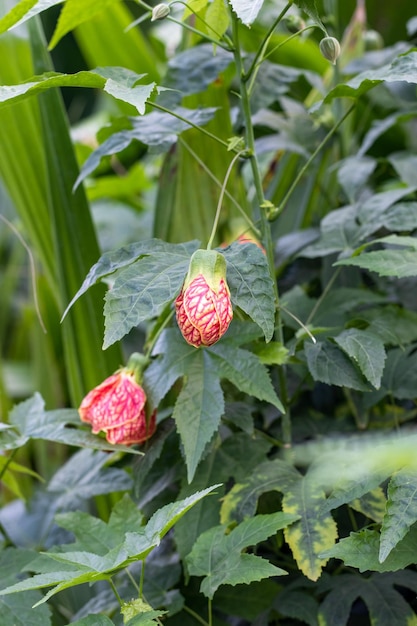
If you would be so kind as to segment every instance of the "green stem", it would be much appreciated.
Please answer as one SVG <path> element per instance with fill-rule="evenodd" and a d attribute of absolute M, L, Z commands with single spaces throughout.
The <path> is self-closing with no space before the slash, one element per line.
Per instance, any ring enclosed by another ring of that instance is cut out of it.
<path fill-rule="evenodd" d="M 184 28 L 222 48 L 230 52 L 231 50 L 230 46 L 222 43 L 222 42 L 211 37 L 208 34 L 201 31 L 184 22 L 178 20 L 167 14 L 166 19 Z M 142 0 L 137 0 L 138 4 L 144 8 L 152 14 L 153 7 L 149 5 Z M 188 7 L 195 15 L 201 19 L 192 8 Z M 136 20 L 131 26 L 136 25 L 140 21 Z M 181 0 L 176 0 L 176 1 L 188 6 L 185 2 L 181 2 Z M 207 24 L 205 25 L 215 32 L 213 28 L 212 28 Z M 143 18 L 138 18 L 141 20 Z M 203 20 L 204 24 L 206 22 Z M 173 2 L 170 4 L 174 4 Z"/>
<path fill-rule="evenodd" d="M 353 103 L 346 112 L 332 128 L 323 139 L 300 170 L 279 206 L 276 215 L 277 217 L 282 212 L 295 189 L 308 168 L 314 160 L 320 151 L 328 141 L 334 134 L 353 110 L 355 107 L 355 103 Z"/>
<path fill-rule="evenodd" d="M 184 139 L 180 135 L 179 141 L 193 157 L 199 165 L 207 174 L 218 186 L 220 188 L 222 188 L 223 184 L 213 173 L 210 169 L 198 155 Z M 225 189 L 225 194 L 230 201 L 232 202 L 248 225 L 249 229 L 259 236 L 261 236 L 256 226 L 241 206 L 237 201 L 232 194 Z"/>
<path fill-rule="evenodd" d="M 271 37 L 274 31 L 284 16 L 288 11 L 292 5 L 292 1 L 287 3 L 287 4 L 278 16 L 274 21 L 266 34 L 263 42 L 256 54 L 249 69 L 245 75 L 245 81 L 249 80 L 252 74 L 259 65 L 261 64 Z"/>
<path fill-rule="evenodd" d="M 233 158 L 227 170 L 221 190 L 219 197 L 217 208 L 211 233 L 209 240 L 207 244 L 207 250 L 210 250 L 216 233 L 221 211 L 223 200 L 224 195 L 228 180 L 234 165 L 237 160 L 245 151 L 239 151 Z"/>
<path fill-rule="evenodd" d="M 177 3 L 184 5 L 191 12 L 194 14 L 196 18 L 203 22 L 204 25 L 214 33 L 216 37 L 220 40 L 223 38 L 227 43 L 228 47 L 222 46 L 221 42 L 209 38 L 206 34 L 194 29 L 193 31 L 208 39 L 213 43 L 220 46 L 229 51 L 233 50 L 233 44 L 229 38 L 225 35 L 221 35 L 203 18 L 187 3 L 182 0 L 173 0 L 170 4 L 170 6 Z M 187 28 L 189 25 L 183 21 L 179 22 L 175 18 L 171 18 L 171 20 Z M 189 28 L 192 29 L 192 27 Z"/>
<path fill-rule="evenodd" d="M 143 590 L 145 571 L 145 559 L 143 559 L 142 562 L 141 572 L 139 586 L 139 598 L 142 599 L 143 597 Z"/>
<path fill-rule="evenodd" d="M 163 112 L 167 113 L 180 120 L 195 128 L 207 136 L 216 141 L 222 145 L 227 148 L 229 147 L 227 142 L 223 140 L 204 128 L 196 124 L 190 120 L 167 108 L 161 105 L 154 102 L 148 100 L 147 104 Z"/>
<path fill-rule="evenodd" d="M 123 606 L 123 602 L 111 577 L 109 577 L 108 581 L 118 601 L 120 606 Z"/>
<path fill-rule="evenodd" d="M 134 587 L 138 593 L 138 596 L 140 596 L 140 589 L 135 580 L 132 574 L 129 570 L 128 567 L 125 571 L 131 582 Z"/>
<path fill-rule="evenodd" d="M 212 626 L 212 600 L 210 597 L 208 600 L 208 626 Z"/>
<path fill-rule="evenodd" d="M 183 608 L 186 612 L 199 622 L 203 626 L 208 626 L 208 623 L 202 618 L 193 610 L 187 606 L 185 605 L 184 604 Z"/>
<path fill-rule="evenodd" d="M 17 449 L 13 449 L 7 459 L 0 471 L 0 481 L 1 481 L 8 467 L 12 461 L 17 452 Z"/>
<path fill-rule="evenodd" d="M 162 332 L 166 327 L 169 322 L 172 318 L 174 314 L 174 310 L 172 310 L 167 316 L 155 334 L 155 335 L 151 340 L 149 344 L 148 346 L 147 344 L 145 355 L 144 355 L 146 359 L 149 359 L 153 349 L 158 339 Z"/>
<path fill-rule="evenodd" d="M 313 319 L 317 311 L 326 297 L 333 285 L 336 279 L 340 273 L 342 268 L 340 267 L 335 270 L 335 272 L 327 283 L 325 288 L 311 311 L 306 321 L 307 326 Z"/>
<path fill-rule="evenodd" d="M 275 324 L 279 341 L 284 344 L 283 330 L 279 306 L 279 295 L 275 273 L 274 252 L 270 227 L 267 215 L 268 201 L 265 200 L 261 175 L 255 149 L 255 141 L 249 97 L 243 66 L 239 43 L 238 18 L 232 12 L 232 25 L 234 48 L 234 55 L 237 75 L 240 81 L 240 93 L 242 109 L 246 130 L 246 144 L 249 156 L 260 214 L 262 239 L 266 254 L 270 274 L 273 284 L 275 307 Z M 287 403 L 286 368 L 283 366 L 278 369 L 278 375 L 281 399 L 286 411 L 282 417 L 282 429 L 284 446 L 289 446 L 291 442 L 291 419 Z"/>

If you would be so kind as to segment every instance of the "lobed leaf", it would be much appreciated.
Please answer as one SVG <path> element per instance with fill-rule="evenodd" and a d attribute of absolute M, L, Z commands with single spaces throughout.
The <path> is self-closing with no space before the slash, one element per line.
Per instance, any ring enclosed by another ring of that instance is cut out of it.
<path fill-rule="evenodd" d="M 267 342 L 272 339 L 275 323 L 275 307 L 273 283 L 270 274 L 265 254 L 258 246 L 252 243 L 240 243 L 236 242 L 222 251 L 227 261 L 227 280 L 231 295 L 232 303 L 240 307 L 263 331 Z"/>
<path fill-rule="evenodd" d="M 386 358 L 386 354 L 383 342 L 375 335 L 365 330 L 352 328 L 342 332 L 334 338 L 336 342 L 347 354 L 351 358 L 357 363 L 362 373 L 376 389 L 380 388 L 382 376 Z"/>
<path fill-rule="evenodd" d="M 189 483 L 193 477 L 198 464 L 203 454 L 205 447 L 219 427 L 221 417 L 224 412 L 224 403 L 223 392 L 221 388 L 219 374 L 215 365 L 211 360 L 205 350 L 198 350 L 187 363 L 188 367 L 185 373 L 185 380 L 184 385 L 180 392 L 174 408 L 173 416 L 183 444 Z"/>
<path fill-rule="evenodd" d="M 191 552 L 186 558 L 188 568 L 190 575 L 204 576 L 200 589 L 207 597 L 212 598 L 219 586 L 223 584 L 235 585 L 241 583 L 247 583 L 271 576 L 286 574 L 285 571 L 252 554 L 241 554 L 243 549 L 263 541 L 273 534 L 295 521 L 298 517 L 280 512 L 268 515 L 259 515 L 244 521 L 227 535 L 223 526 L 216 526 L 203 533 L 196 542 Z"/>
<path fill-rule="evenodd" d="M 82 87 L 98 89 L 102 89 L 116 98 L 133 105 L 140 114 L 144 114 L 146 101 L 152 93 L 155 87 L 155 82 L 147 85 L 135 85 L 143 76 L 125 68 L 117 67 L 98 68 L 90 71 L 83 71 L 73 74 L 66 74 L 54 72 L 47 72 L 39 76 L 35 76 L 27 82 L 16 85 L 6 85 L 0 86 L 0 106 L 12 101 L 16 102 L 55 87 Z"/>
<path fill-rule="evenodd" d="M 337 558 L 343 561 L 345 565 L 357 568 L 361 572 L 372 570 L 379 572 L 385 572 L 401 570 L 411 564 L 416 563 L 417 559 L 415 552 L 415 547 L 417 539 L 417 527 L 415 524 L 407 534 L 391 551 L 382 563 L 379 561 L 380 541 L 380 534 L 375 530 L 364 529 L 360 531 L 350 533 L 350 536 L 342 539 L 331 548 L 321 553 L 321 557 L 326 558 Z"/>
<path fill-rule="evenodd" d="M 320 556 L 321 551 L 333 545 L 337 536 L 337 529 L 335 521 L 324 509 L 325 495 L 324 491 L 315 484 L 307 474 L 293 483 L 284 494 L 282 505 L 283 511 L 299 516 L 299 520 L 284 530 L 284 534 L 299 568 L 309 579 L 315 581 L 320 577 L 322 569 L 328 560 Z"/>
<path fill-rule="evenodd" d="M 230 0 L 230 4 L 238 17 L 246 26 L 250 26 L 255 20 L 258 14 L 264 3 L 264 0 Z"/>
<path fill-rule="evenodd" d="M 239 390 L 260 400 L 264 400 L 270 403 L 284 414 L 285 410 L 276 393 L 273 387 L 266 367 L 260 362 L 259 358 L 249 351 L 230 346 L 225 341 L 211 347 L 208 353 L 209 358 L 217 365 L 220 377 L 227 379 L 235 385 Z"/>
<path fill-rule="evenodd" d="M 306 354 L 308 367 L 314 380 L 322 382 L 327 384 L 356 389 L 362 391 L 370 391 L 369 386 L 365 383 L 353 364 L 347 356 L 340 349 L 328 342 L 318 342 L 314 344 L 306 341 L 304 349 Z"/>
<path fill-rule="evenodd" d="M 417 488 L 415 478 L 415 472 L 406 469 L 402 469 L 391 477 L 388 487 L 386 509 L 385 515 L 382 523 L 379 555 L 379 559 L 381 563 L 385 561 L 388 556 L 395 547 L 406 535 L 410 529 L 417 520 Z"/>
<path fill-rule="evenodd" d="M 119 131 L 113 134 L 100 145 L 86 160 L 74 185 L 75 190 L 86 177 L 98 167 L 103 157 L 117 153 L 125 149 L 132 141 L 137 140 L 161 152 L 166 151 L 177 141 L 178 135 L 193 125 L 204 126 L 213 118 L 217 110 L 214 106 L 201 109 L 187 109 L 183 107 L 173 108 L 173 115 L 155 111 L 138 118 L 131 118 L 132 129 Z M 175 114 L 186 119 L 178 119 Z"/>
<path fill-rule="evenodd" d="M 160 314 L 166 304 L 170 302 L 178 295 L 188 269 L 190 257 L 196 247 L 194 242 L 186 244 L 171 244 L 159 242 L 153 253 L 143 257 L 118 273 L 111 290 L 106 293 L 104 310 L 105 318 L 105 326 L 104 349 L 123 337 L 135 326 Z"/>
<path fill-rule="evenodd" d="M 417 275 L 417 250 L 400 250 L 386 249 L 384 250 L 372 251 L 347 259 L 341 259 L 333 265 L 354 266 L 374 272 L 381 276 L 393 276 L 398 278 L 402 278 Z"/>
<path fill-rule="evenodd" d="M 337 97 L 350 97 L 357 98 L 364 94 L 374 87 L 382 82 L 392 82 L 403 81 L 413 84 L 417 84 L 417 51 L 411 49 L 410 51 L 399 56 L 390 63 L 379 68 L 365 71 L 356 76 L 345 84 L 340 84 L 333 88 L 324 98 L 323 103 L 328 103 Z"/>

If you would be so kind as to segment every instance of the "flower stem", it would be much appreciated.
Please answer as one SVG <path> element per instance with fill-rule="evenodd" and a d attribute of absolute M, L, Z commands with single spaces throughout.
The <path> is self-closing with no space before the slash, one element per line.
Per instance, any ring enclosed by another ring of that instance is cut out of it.
<path fill-rule="evenodd" d="M 308 168 L 314 160 L 320 151 L 354 109 L 356 104 L 354 102 L 345 113 L 331 129 L 316 148 L 297 175 L 279 206 L 276 215 L 277 216 L 283 211 L 290 197 Z"/>
<path fill-rule="evenodd" d="M 277 282 L 275 273 L 274 252 L 270 226 L 267 213 L 268 202 L 265 198 L 260 170 L 255 149 L 255 142 L 247 80 L 248 76 L 244 72 L 239 43 L 238 19 L 232 12 L 232 23 L 234 47 L 234 53 L 237 75 L 240 81 L 240 92 L 242 111 L 246 129 L 246 141 L 260 213 L 260 221 L 262 240 L 266 253 L 270 274 L 273 284 L 275 304 L 275 324 L 277 339 L 284 345 L 283 329 L 279 305 L 279 296 Z M 282 433 L 284 446 L 291 446 L 291 419 L 288 405 L 288 398 L 286 380 L 286 368 L 283 366 L 278 369 L 278 378 L 281 400 L 286 410 L 282 417 Z M 256 64 L 264 52 L 262 46 L 260 52 L 255 56 Z M 274 24 L 274 29 L 278 21 L 278 17 Z"/>
<path fill-rule="evenodd" d="M 181 137 L 179 137 L 179 141 L 191 155 L 197 161 L 199 165 L 216 184 L 220 188 L 222 188 L 223 184 L 213 173 L 210 169 L 198 155 L 185 140 Z M 232 202 L 248 225 L 248 228 L 254 232 L 255 234 L 259 235 L 257 227 L 242 207 L 231 193 L 225 189 L 224 193 L 228 199 Z"/>
<path fill-rule="evenodd" d="M 109 577 L 108 581 L 118 601 L 120 606 L 123 606 L 123 602 L 112 579 L 113 578 Z"/>
<path fill-rule="evenodd" d="M 193 610 L 187 606 L 185 604 L 183 607 L 184 610 L 203 626 L 208 626 L 208 623 Z"/>
<path fill-rule="evenodd" d="M 284 8 L 274 21 L 265 36 L 262 44 L 255 55 L 255 56 L 249 69 L 245 75 L 245 81 L 248 81 L 255 70 L 262 62 L 264 56 L 271 37 L 274 31 L 279 23 L 290 8 L 292 4 L 292 1 L 288 2 Z"/>
<path fill-rule="evenodd" d="M 195 128 L 207 136 L 211 138 L 221 144 L 228 149 L 228 143 L 215 135 L 209 131 L 188 119 L 173 111 L 161 105 L 154 102 L 148 100 L 147 103 L 148 105 L 161 111 L 167 113 L 191 126 Z"/>
<path fill-rule="evenodd" d="M 215 217 L 211 233 L 209 240 L 207 244 L 207 250 L 210 250 L 216 233 L 220 216 L 223 200 L 224 195 L 228 180 L 235 162 L 245 152 L 244 150 L 237 153 L 233 158 L 227 170 L 221 190 L 216 211 Z"/>

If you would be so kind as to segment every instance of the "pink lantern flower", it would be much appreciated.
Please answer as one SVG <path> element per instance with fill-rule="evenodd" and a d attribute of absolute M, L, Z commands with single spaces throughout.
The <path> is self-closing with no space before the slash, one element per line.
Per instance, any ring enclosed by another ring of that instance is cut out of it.
<path fill-rule="evenodd" d="M 220 253 L 210 250 L 197 250 L 191 258 L 188 272 L 181 292 L 175 302 L 177 322 L 183 336 L 187 343 L 196 347 L 212 345 L 220 339 L 227 330 L 232 319 L 233 313 L 229 290 L 226 280 L 226 261 Z"/>
<path fill-rule="evenodd" d="M 148 419 L 145 412 L 146 395 L 143 389 L 137 381 L 144 366 L 144 357 L 135 353 L 131 357 L 127 366 L 117 371 L 88 393 L 80 405 L 79 414 L 82 421 L 91 424 L 93 434 L 104 431 L 108 443 L 129 445 L 142 443 L 154 434 L 156 427 L 156 410 Z"/>

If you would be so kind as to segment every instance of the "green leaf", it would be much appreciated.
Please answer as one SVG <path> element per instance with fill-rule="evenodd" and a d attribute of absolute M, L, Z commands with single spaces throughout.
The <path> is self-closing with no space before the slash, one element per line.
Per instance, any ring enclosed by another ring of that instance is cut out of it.
<path fill-rule="evenodd" d="M 417 382 L 417 354 L 415 351 L 415 346 L 412 344 L 405 349 L 397 348 L 389 351 L 387 357 L 386 365 L 382 381 L 382 388 L 388 393 L 399 399 L 414 399 Z M 399 320 L 395 322 L 398 324 Z"/>
<path fill-rule="evenodd" d="M 289 617 L 307 624 L 310 626 L 318 626 L 317 615 L 319 606 L 317 600 L 303 591 L 293 590 L 289 588 L 285 588 L 276 598 L 274 604 L 279 614 L 284 616 Z"/>
<path fill-rule="evenodd" d="M 0 34 L 5 32 L 14 25 L 36 4 L 37 4 L 38 0 L 21 0 L 19 3 L 12 7 L 10 11 L 0 19 Z"/>
<path fill-rule="evenodd" d="M 334 338 L 336 342 L 358 365 L 362 373 L 376 389 L 380 388 L 382 376 L 385 364 L 386 354 L 383 342 L 376 336 L 368 331 L 352 328 L 341 333 Z"/>
<path fill-rule="evenodd" d="M 369 270 L 377 273 L 381 276 L 394 276 L 400 278 L 417 275 L 417 250 L 403 250 L 385 249 L 381 250 L 368 252 L 348 259 L 343 259 L 338 261 L 333 265 L 354 266 Z"/>
<path fill-rule="evenodd" d="M 338 170 L 338 179 L 350 202 L 354 203 L 378 164 L 374 158 L 363 156 L 362 157 L 355 155 L 355 157 L 349 157 L 343 160 Z"/>
<path fill-rule="evenodd" d="M 263 541 L 297 519 L 297 515 L 288 515 L 281 512 L 275 514 L 265 515 L 259 515 L 243 522 L 226 535 L 224 526 L 216 526 L 207 531 L 200 536 L 186 560 L 190 575 L 204 576 L 200 589 L 207 597 L 212 598 L 219 586 L 223 584 L 235 585 L 241 583 L 247 583 L 271 576 L 286 574 L 285 571 L 252 554 L 240 554 L 243 549 Z"/>
<path fill-rule="evenodd" d="M 21 447 L 30 439 L 42 439 L 79 447 L 111 451 L 122 451 L 140 455 L 144 453 L 127 446 L 109 444 L 105 439 L 91 434 L 90 430 L 85 430 L 80 420 L 78 411 L 71 409 L 62 409 L 50 411 L 44 411 L 45 404 L 40 394 L 35 393 L 33 397 L 17 405 L 11 412 L 9 417 L 10 425 L 5 429 L 0 430 L 0 447 L 6 450 Z"/>
<path fill-rule="evenodd" d="M 362 391 L 369 391 L 370 387 L 364 382 L 351 361 L 340 349 L 328 342 L 318 342 L 314 344 L 310 342 L 306 341 L 304 346 L 308 367 L 314 380 L 322 382 L 327 384 L 356 389 Z"/>
<path fill-rule="evenodd" d="M 249 436 L 243 433 L 239 433 L 223 441 L 220 446 L 213 446 L 211 451 L 198 466 L 195 476 L 191 484 L 183 486 L 180 493 L 182 497 L 196 490 L 200 490 L 210 484 L 221 482 L 225 484 L 232 478 L 236 481 L 243 480 L 258 464 L 264 460 L 270 448 L 270 444 L 256 434 Z M 219 524 L 221 501 L 224 495 L 224 489 L 217 491 L 217 498 L 206 498 L 197 503 L 185 518 L 178 523 L 175 528 L 175 541 L 182 560 L 189 553 L 200 535 L 210 528 Z"/>
<path fill-rule="evenodd" d="M 257 466 L 253 470 L 245 480 L 235 484 L 223 499 L 221 511 L 221 522 L 225 524 L 230 524 L 234 521 L 239 522 L 255 514 L 258 498 L 267 491 L 276 490 L 283 492 L 290 488 L 290 486 L 300 478 L 300 475 L 296 469 L 281 459 L 275 459 L 272 461 L 266 461 Z"/>
<path fill-rule="evenodd" d="M 87 159 L 82 166 L 81 171 L 74 185 L 74 189 L 92 172 L 98 167 L 103 157 L 117 153 L 125 149 L 134 139 L 152 147 L 153 151 L 167 151 L 177 140 L 179 134 L 192 126 L 171 114 L 154 111 L 141 117 L 131 118 L 130 122 L 132 126 L 132 130 L 124 130 L 114 133 L 95 150 Z M 177 107 L 173 112 L 199 126 L 204 126 L 212 119 L 217 110 L 214 106 L 195 110 Z"/>
<path fill-rule="evenodd" d="M 225 3 L 224 0 L 214 0 L 207 8 L 205 16 L 205 20 L 207 24 L 208 28 L 208 33 L 211 34 L 210 27 L 215 31 L 216 35 L 221 37 L 227 30 L 230 20 L 230 16 Z"/>
<path fill-rule="evenodd" d="M 308 15 L 319 28 L 323 31 L 326 36 L 327 32 L 319 16 L 317 9 L 315 0 L 295 0 L 294 3 Z"/>
<path fill-rule="evenodd" d="M 255 20 L 259 12 L 263 5 L 264 0 L 230 0 L 230 4 L 238 17 L 246 26 L 250 26 Z"/>
<path fill-rule="evenodd" d="M 7 104 L 12 100 L 16 102 L 54 87 L 83 87 L 101 89 L 118 99 L 135 106 L 140 114 L 144 114 L 146 101 L 152 93 L 155 87 L 155 83 L 144 85 L 135 85 L 143 76 L 124 68 L 108 67 L 87 71 L 83 71 L 73 74 L 63 74 L 55 72 L 47 72 L 39 76 L 35 76 L 25 83 L 18 85 L 6 85 L 0 86 L 0 103 Z"/>
<path fill-rule="evenodd" d="M 183 445 L 187 468 L 188 480 L 191 482 L 206 445 L 218 428 L 221 416 L 224 412 L 224 401 L 218 371 L 207 352 L 203 349 L 196 351 L 191 359 L 187 363 L 188 367 L 185 373 L 185 381 L 174 408 L 173 416 Z"/>
<path fill-rule="evenodd" d="M 143 321 L 151 319 L 160 314 L 164 306 L 178 295 L 188 269 L 190 257 L 195 248 L 194 242 L 186 244 L 169 244 L 162 241 L 155 247 L 153 253 L 143 257 L 118 273 L 111 290 L 106 293 L 104 310 L 105 318 L 105 326 L 104 349 L 123 337 L 134 327 Z"/>
<path fill-rule="evenodd" d="M 102 11 L 108 6 L 121 0 L 101 0 L 100 4 L 93 0 L 66 0 L 63 8 L 59 16 L 58 22 L 49 45 L 49 50 L 53 49 L 62 38 L 64 36 L 80 24 L 89 20 Z"/>
<path fill-rule="evenodd" d="M 382 82 L 389 82 L 387 83 L 402 81 L 413 84 L 417 84 L 417 51 L 412 49 L 407 53 L 402 55 L 393 60 L 391 63 L 377 69 L 368 70 L 361 73 L 345 84 L 339 84 L 328 93 L 322 102 L 328 103 L 337 97 L 350 97 L 357 98 Z"/>
<path fill-rule="evenodd" d="M 414 471 L 403 469 L 392 476 L 388 486 L 386 510 L 381 529 L 381 533 L 379 559 L 381 563 L 385 561 L 388 556 L 395 547 L 406 535 L 410 528 L 417 520 L 417 488 L 415 478 L 416 475 Z"/>
<path fill-rule="evenodd" d="M 104 466 L 109 460 L 109 455 L 104 451 L 81 450 L 72 455 L 65 464 L 60 467 L 49 482 L 48 491 L 57 494 L 57 508 L 70 508 L 79 503 L 79 499 L 87 499 L 95 495 L 111 493 L 117 491 L 126 491 L 132 487 L 132 477 L 125 470 Z"/>
<path fill-rule="evenodd" d="M 251 243 L 244 244 L 236 242 L 222 251 L 227 261 L 227 280 L 231 295 L 232 303 L 238 306 L 251 317 L 254 322 L 259 325 L 264 333 L 266 341 L 270 341 L 273 335 L 275 322 L 275 310 L 273 285 L 265 255 L 259 247 Z"/>
<path fill-rule="evenodd" d="M 97 262 L 90 269 L 82 285 L 68 306 L 63 317 L 64 317 L 69 309 L 77 299 L 99 280 L 131 264 L 144 255 L 155 254 L 162 254 L 166 249 L 167 244 L 157 239 L 144 240 L 146 241 L 135 242 L 121 248 L 104 253 Z M 190 257 L 198 246 L 198 242 L 189 242 L 188 244 Z"/>
<path fill-rule="evenodd" d="M 296 523 L 285 529 L 284 534 L 299 568 L 311 580 L 315 581 L 320 577 L 321 571 L 327 561 L 322 559 L 321 552 L 332 545 L 337 537 L 337 527 L 332 517 L 324 511 L 325 494 L 307 474 L 293 483 L 284 494 L 282 506 L 284 512 L 296 515 L 301 518 Z"/>
<path fill-rule="evenodd" d="M 271 382 L 267 369 L 254 354 L 245 350 L 230 346 L 225 342 L 212 346 L 208 353 L 209 357 L 217 366 L 221 378 L 226 378 L 231 382 L 241 391 L 257 398 L 271 403 L 283 413 L 286 411 L 276 394 Z"/>
<path fill-rule="evenodd" d="M 367 517 L 378 523 L 382 523 L 385 512 L 387 500 L 384 492 L 381 487 L 376 487 L 376 488 L 353 500 L 350 504 L 351 508 L 355 509 Z"/>
<path fill-rule="evenodd" d="M 360 312 L 360 318 L 368 322 L 368 331 L 379 336 L 384 343 L 396 346 L 409 344 L 417 339 L 417 313 L 393 304 L 382 307 L 374 307 Z"/>
<path fill-rule="evenodd" d="M 326 559 L 331 558 L 337 558 L 341 560 L 348 566 L 357 568 L 361 573 L 370 570 L 381 572 L 385 572 L 401 570 L 411 564 L 416 563 L 415 547 L 417 539 L 417 527 L 413 526 L 408 533 L 391 551 L 382 564 L 379 559 L 380 543 L 380 534 L 375 530 L 364 529 L 358 532 L 352 532 L 349 537 L 342 539 L 331 548 L 321 553 L 321 557 Z"/>

